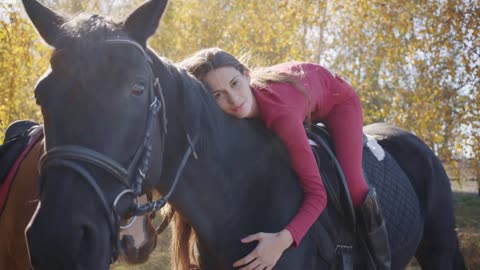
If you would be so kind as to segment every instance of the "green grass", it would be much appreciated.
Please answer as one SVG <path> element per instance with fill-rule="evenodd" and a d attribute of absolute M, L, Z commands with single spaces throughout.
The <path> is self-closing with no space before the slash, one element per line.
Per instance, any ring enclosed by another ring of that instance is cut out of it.
<path fill-rule="evenodd" d="M 454 195 L 456 206 L 457 226 L 462 229 L 469 228 L 473 228 L 480 229 L 480 196 L 470 193 L 455 193 Z"/>
<path fill-rule="evenodd" d="M 455 193 L 454 195 L 456 211 L 457 225 L 457 230 L 462 250 L 468 269 L 480 269 L 480 196 L 470 193 Z M 156 250 L 152 255 L 149 261 L 145 264 L 138 266 L 117 265 L 111 269 L 116 270 L 170 270 L 169 263 L 169 233 L 165 232 L 159 239 Z M 417 267 L 413 266 L 407 269 L 420 269 Z"/>
<path fill-rule="evenodd" d="M 480 269 L 480 196 L 472 193 L 456 193 L 454 196 L 456 204 L 456 212 L 457 230 L 462 250 L 468 269 Z"/>

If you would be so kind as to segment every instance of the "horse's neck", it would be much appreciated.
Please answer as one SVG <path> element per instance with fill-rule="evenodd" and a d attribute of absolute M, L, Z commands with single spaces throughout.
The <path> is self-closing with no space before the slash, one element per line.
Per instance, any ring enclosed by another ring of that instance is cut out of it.
<path fill-rule="evenodd" d="M 246 246 L 240 243 L 241 237 L 263 230 L 279 230 L 283 228 L 298 207 L 301 199 L 300 191 L 288 163 L 288 159 L 278 151 L 280 144 L 260 123 L 254 121 L 233 119 L 222 112 L 208 93 L 194 82 L 190 86 L 198 89 L 187 88 L 180 78 L 171 79 L 179 74 L 170 74 L 170 83 L 165 82 L 166 99 L 169 121 L 169 127 L 166 144 L 165 169 L 171 170 L 167 178 L 172 178 L 188 144 L 184 133 L 190 132 L 192 137 L 199 136 L 195 148 L 198 159 L 191 157 L 178 184 L 171 202 L 195 229 L 197 234 L 206 248 L 223 254 L 215 254 L 229 261 L 238 259 L 240 254 L 245 252 Z"/>

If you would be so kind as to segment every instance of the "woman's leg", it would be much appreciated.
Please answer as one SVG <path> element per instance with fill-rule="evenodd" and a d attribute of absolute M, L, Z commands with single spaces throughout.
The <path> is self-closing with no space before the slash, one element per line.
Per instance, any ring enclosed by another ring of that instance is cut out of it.
<path fill-rule="evenodd" d="M 324 122 L 330 132 L 335 148 L 336 156 L 344 173 L 354 206 L 357 208 L 361 206 L 368 191 L 368 186 L 364 177 L 362 161 L 363 149 L 363 120 L 361 104 L 356 94 L 342 104 L 335 105 Z"/>
<path fill-rule="evenodd" d="M 366 182 L 363 172 L 362 158 L 363 150 L 363 119 L 360 100 L 356 95 L 341 104 L 335 106 L 329 114 L 325 123 L 331 134 L 335 147 L 336 155 L 344 173 L 354 206 L 359 210 L 360 222 L 367 235 L 367 244 L 372 255 L 376 269 L 385 270 L 391 269 L 391 257 L 387 233 L 383 215 L 378 202 L 374 188 L 369 193 L 369 188 Z"/>

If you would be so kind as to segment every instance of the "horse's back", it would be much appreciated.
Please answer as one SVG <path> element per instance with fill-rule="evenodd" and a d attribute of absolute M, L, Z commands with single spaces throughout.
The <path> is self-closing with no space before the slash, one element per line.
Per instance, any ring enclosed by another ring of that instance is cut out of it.
<path fill-rule="evenodd" d="M 385 150 L 390 153 L 408 177 L 417 195 L 423 220 L 423 232 L 421 242 L 417 250 L 416 257 L 423 269 L 465 269 L 463 258 L 460 253 L 455 227 L 455 220 L 453 198 L 449 179 L 441 162 L 427 145 L 415 135 L 392 125 L 381 123 L 365 126 L 364 133 L 374 137 Z"/>
<path fill-rule="evenodd" d="M 0 269 L 18 270 L 31 269 L 29 260 L 29 256 L 27 246 L 25 239 L 25 229 L 37 206 L 38 190 L 38 182 L 37 184 L 38 174 L 37 165 L 39 156 L 42 150 L 42 142 L 37 142 L 36 144 L 25 157 L 21 164 L 11 185 L 5 205 L 0 217 L 0 238 L 3 242 L 0 246 Z"/>

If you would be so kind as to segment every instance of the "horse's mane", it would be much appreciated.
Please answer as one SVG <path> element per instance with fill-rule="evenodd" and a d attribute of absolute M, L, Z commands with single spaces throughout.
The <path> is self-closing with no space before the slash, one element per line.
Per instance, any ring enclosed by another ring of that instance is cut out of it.
<path fill-rule="evenodd" d="M 182 110 L 187 115 L 195 114 L 200 110 L 204 110 L 206 117 L 215 121 L 196 121 L 193 130 L 206 129 L 210 129 L 212 136 L 215 136 L 224 130 L 225 121 L 225 116 L 221 111 L 209 90 L 198 80 L 184 69 L 176 65 L 167 58 L 158 56 L 150 47 L 147 51 L 153 62 L 154 70 L 162 69 L 163 68 L 169 73 L 169 77 L 173 78 L 183 95 L 181 99 L 191 105 L 199 106 L 200 107 L 183 106 Z M 173 219 L 171 248 L 171 264 L 174 270 L 190 270 L 199 268 L 197 255 L 195 249 L 197 238 L 193 227 L 176 211 Z M 200 138 L 198 145 L 200 147 L 213 147 L 207 143 L 212 141 L 212 137 Z M 174 211 L 173 206 L 169 205 L 167 211 L 168 212 Z M 154 72 L 160 74 L 163 72 Z M 208 123 L 216 123 L 213 125 Z"/>
<path fill-rule="evenodd" d="M 101 63 L 107 63 L 108 59 L 105 53 L 107 39 L 121 37 L 125 37 L 126 33 L 122 29 L 122 25 L 102 16 L 85 13 L 76 16 L 67 21 L 61 26 L 62 30 L 62 34 L 55 43 L 56 52 L 61 51 L 75 61 L 69 61 L 69 70 L 72 70 L 81 84 L 98 73 L 98 68 L 102 67 Z"/>
<path fill-rule="evenodd" d="M 208 147 L 210 153 L 216 153 L 211 150 L 218 149 L 219 151 L 222 147 L 216 147 L 210 143 L 215 140 L 216 145 L 221 145 L 225 140 L 227 120 L 232 120 L 230 116 L 226 115 L 219 107 L 210 91 L 197 79 L 185 69 L 177 65 L 167 58 L 158 56 L 154 50 L 148 47 L 147 52 L 153 62 L 154 73 L 157 75 L 165 73 L 157 70 L 168 71 L 168 78 L 174 78 L 179 98 L 178 104 L 182 105 L 180 109 L 187 119 L 183 119 L 185 127 L 190 131 L 192 136 L 198 132 L 202 134 L 208 134 L 208 136 L 200 136 L 197 144 L 197 148 Z M 161 84 L 163 78 L 159 78 Z M 171 89 L 164 89 L 165 92 Z M 201 118 L 199 116 L 201 111 Z"/>

